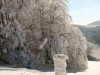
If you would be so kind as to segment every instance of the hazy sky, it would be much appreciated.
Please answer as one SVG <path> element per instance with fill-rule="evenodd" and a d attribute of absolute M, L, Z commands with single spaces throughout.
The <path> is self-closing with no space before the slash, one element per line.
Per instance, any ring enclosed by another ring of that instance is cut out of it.
<path fill-rule="evenodd" d="M 86 25 L 90 23 L 95 21 L 100 20 L 100 0 L 69 0 L 69 3 L 67 4 L 69 9 L 69 13 L 71 16 L 75 25 L 76 24 Z"/>

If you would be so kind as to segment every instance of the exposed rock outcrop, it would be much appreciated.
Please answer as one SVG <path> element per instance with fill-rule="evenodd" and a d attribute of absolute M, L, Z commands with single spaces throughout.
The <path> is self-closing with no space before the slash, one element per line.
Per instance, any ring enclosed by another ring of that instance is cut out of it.
<path fill-rule="evenodd" d="M 77 28 L 70 26 L 70 17 L 67 13 L 67 8 L 64 3 L 65 3 L 64 0 L 21 0 L 0 0 L 0 60 L 1 60 L 8 64 L 21 65 L 25 67 L 32 68 L 37 68 L 39 65 L 44 64 L 53 64 L 53 56 L 56 54 L 64 54 L 68 56 L 68 68 L 71 69 L 78 70 L 82 70 L 87 68 L 87 59 L 86 55 L 87 43 L 86 39 L 78 28 Z M 42 42 L 46 41 L 45 40 L 46 37 L 47 39 L 46 45 Z M 43 43 L 43 45 L 45 47 L 40 48 Z"/>
<path fill-rule="evenodd" d="M 88 42 L 87 45 L 87 54 L 88 60 L 96 61 L 100 61 L 100 46 L 96 45 L 95 45 L 92 43 Z"/>

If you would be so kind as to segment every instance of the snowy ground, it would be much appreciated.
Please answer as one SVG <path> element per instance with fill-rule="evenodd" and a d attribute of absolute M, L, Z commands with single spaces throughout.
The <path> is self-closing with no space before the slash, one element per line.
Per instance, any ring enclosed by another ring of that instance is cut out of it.
<path fill-rule="evenodd" d="M 53 71 L 43 71 L 31 70 L 23 68 L 14 68 L 4 67 L 0 67 L 0 75 L 55 75 Z M 71 75 L 100 75 L 100 62 L 88 61 L 88 67 L 90 67 L 86 70 L 82 72 L 75 72 L 73 73 L 69 72 L 66 74 Z"/>

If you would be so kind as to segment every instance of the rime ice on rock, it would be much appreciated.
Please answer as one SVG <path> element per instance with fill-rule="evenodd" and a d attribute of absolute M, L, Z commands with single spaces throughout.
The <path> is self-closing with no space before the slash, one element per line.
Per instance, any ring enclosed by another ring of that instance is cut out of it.
<path fill-rule="evenodd" d="M 67 75 L 66 70 L 67 65 L 66 60 L 67 59 L 69 58 L 65 55 L 61 54 L 56 54 L 58 55 L 53 56 L 54 64 L 55 71 L 55 75 Z"/>

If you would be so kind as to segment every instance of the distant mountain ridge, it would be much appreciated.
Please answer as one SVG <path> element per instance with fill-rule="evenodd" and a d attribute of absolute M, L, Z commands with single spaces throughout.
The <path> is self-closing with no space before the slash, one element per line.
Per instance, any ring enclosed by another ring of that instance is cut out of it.
<path fill-rule="evenodd" d="M 89 25 L 86 26 L 74 24 L 73 26 L 78 27 L 84 35 L 86 37 L 87 41 L 87 54 L 88 60 L 95 61 L 100 61 L 100 26 L 99 21 L 97 21 L 92 23 L 88 26 Z M 93 24 L 93 25 L 92 26 L 92 24 Z"/>
<path fill-rule="evenodd" d="M 72 25 L 78 27 L 87 39 L 88 41 L 95 44 L 100 45 L 100 20 L 93 22 L 89 24 L 86 26 L 75 24 Z"/>
<path fill-rule="evenodd" d="M 100 26 L 93 27 L 89 26 L 76 25 L 72 25 L 79 28 L 82 32 L 89 42 L 99 45 L 100 45 Z"/>
<path fill-rule="evenodd" d="M 86 26 L 100 26 L 100 20 L 98 21 L 96 21 L 89 24 Z"/>

